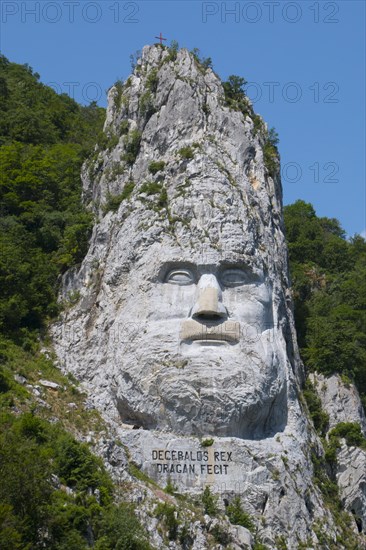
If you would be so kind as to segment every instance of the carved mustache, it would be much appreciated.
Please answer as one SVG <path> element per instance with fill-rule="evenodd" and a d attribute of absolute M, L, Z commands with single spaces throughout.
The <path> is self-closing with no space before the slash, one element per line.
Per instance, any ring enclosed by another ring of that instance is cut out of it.
<path fill-rule="evenodd" d="M 197 322 L 199 321 L 189 319 L 182 323 L 180 335 L 181 341 L 202 341 L 215 340 L 224 341 L 232 343 L 236 343 L 239 342 L 240 334 L 240 323 L 232 321 L 218 322 L 214 323 L 209 321 L 205 322 Z"/>

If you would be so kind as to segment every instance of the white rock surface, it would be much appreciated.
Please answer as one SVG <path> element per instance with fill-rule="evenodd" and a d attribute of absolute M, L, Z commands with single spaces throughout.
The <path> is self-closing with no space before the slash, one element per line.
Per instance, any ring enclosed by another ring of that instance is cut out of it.
<path fill-rule="evenodd" d="M 358 528 L 364 532 L 366 527 L 366 451 L 355 447 L 349 447 L 344 443 L 340 451 L 337 455 L 337 481 L 340 488 L 342 500 L 345 507 L 354 514 Z"/>
<path fill-rule="evenodd" d="M 322 408 L 329 414 L 329 429 L 331 429 L 341 422 L 357 422 L 361 427 L 363 433 L 366 437 L 366 418 L 358 392 L 353 383 L 347 383 L 343 382 L 341 377 L 337 374 L 327 377 L 320 373 L 312 373 L 308 376 L 314 385 L 322 403 Z"/>
<path fill-rule="evenodd" d="M 322 403 L 322 408 L 329 414 L 329 431 L 341 422 L 351 422 L 359 424 L 364 435 L 366 435 L 366 419 L 358 392 L 354 384 L 344 382 L 338 374 L 327 377 L 319 373 L 311 373 L 309 376 Z M 343 444 L 337 455 L 336 475 L 342 501 L 345 508 L 355 515 L 358 528 L 365 532 L 366 526 L 366 451 L 355 447 L 348 447 L 343 439 Z"/>
<path fill-rule="evenodd" d="M 40 381 L 39 379 L 39 384 L 44 387 L 56 390 L 60 388 L 61 386 L 57 383 L 50 381 L 41 379 Z"/>
<path fill-rule="evenodd" d="M 25 385 L 27 383 L 27 379 L 24 376 L 15 374 L 14 376 L 14 380 L 19 383 L 23 385 Z"/>

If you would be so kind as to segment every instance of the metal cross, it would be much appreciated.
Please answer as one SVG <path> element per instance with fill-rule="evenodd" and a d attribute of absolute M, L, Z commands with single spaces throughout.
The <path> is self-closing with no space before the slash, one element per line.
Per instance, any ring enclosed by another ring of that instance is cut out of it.
<path fill-rule="evenodd" d="M 160 36 L 156 36 L 154 37 L 160 40 L 160 44 L 163 44 L 163 41 L 168 40 L 165 38 L 163 38 L 162 34 L 160 31 Z"/>

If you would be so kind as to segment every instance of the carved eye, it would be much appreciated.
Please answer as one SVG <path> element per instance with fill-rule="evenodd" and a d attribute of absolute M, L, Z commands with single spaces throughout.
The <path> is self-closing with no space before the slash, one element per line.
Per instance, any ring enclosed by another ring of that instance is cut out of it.
<path fill-rule="evenodd" d="M 221 276 L 221 282 L 226 286 L 235 286 L 244 284 L 248 283 L 248 274 L 244 270 L 240 269 L 226 269 Z"/>
<path fill-rule="evenodd" d="M 171 270 L 166 277 L 165 282 L 172 284 L 183 285 L 189 285 L 194 283 L 195 282 L 193 274 L 188 270 L 184 269 L 174 269 L 176 270 Z"/>

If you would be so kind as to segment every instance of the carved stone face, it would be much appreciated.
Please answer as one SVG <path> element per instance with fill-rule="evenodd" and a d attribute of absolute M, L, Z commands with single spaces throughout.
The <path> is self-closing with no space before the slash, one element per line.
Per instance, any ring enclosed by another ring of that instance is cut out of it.
<path fill-rule="evenodd" d="M 141 100 L 146 91 L 144 71 L 132 77 L 120 110 L 116 106 L 117 88 L 110 93 L 106 125 L 120 133 L 122 119 L 129 122 L 129 129 L 142 131 L 139 152 L 133 165 L 114 178 L 114 166 L 124 157 L 126 137 L 121 138 L 117 146 L 99 156 L 97 173 L 92 177 L 85 166 L 85 197 L 96 209 L 109 202 L 107 197 L 131 188 L 115 213 L 100 214 L 93 233 L 88 253 L 74 281 L 70 272 L 69 289 L 82 291 L 80 303 L 67 314 L 63 329 L 76 334 L 74 339 L 66 335 L 59 337 L 59 352 L 66 369 L 73 372 L 89 386 L 99 407 L 114 416 L 116 408 L 123 423 L 184 435 L 211 435 L 261 439 L 285 428 L 288 413 L 287 378 L 292 380 L 284 335 L 292 330 L 290 308 L 285 302 L 287 279 L 287 258 L 283 230 L 280 183 L 270 176 L 264 162 L 263 139 L 250 117 L 226 107 L 221 86 L 214 73 L 198 74 L 188 52 L 180 54 L 178 79 L 175 66 L 159 62 L 159 85 L 154 98 L 155 113 L 149 119 L 142 117 Z M 147 66 L 146 75 L 158 64 L 160 53 L 154 50 Z M 165 169 L 153 174 L 150 166 L 152 159 L 162 159 Z M 181 153 L 187 145 L 191 150 L 190 159 Z M 291 353 L 291 333 L 287 343 Z"/>
<path fill-rule="evenodd" d="M 232 436 L 246 438 L 262 438 L 284 428 L 286 421 L 286 362 L 285 345 L 281 331 L 276 328 L 277 320 L 271 285 L 262 268 L 253 266 L 252 259 L 237 261 L 232 255 L 209 249 L 209 254 L 176 252 L 167 242 L 151 246 L 143 255 L 143 270 L 137 262 L 130 271 L 126 287 L 130 290 L 122 298 L 123 303 L 117 323 L 128 330 L 131 337 L 119 351 L 119 368 L 115 378 L 115 397 L 122 420 L 147 429 L 155 428 L 180 434 Z M 130 319 L 135 320 L 129 328 Z"/>

